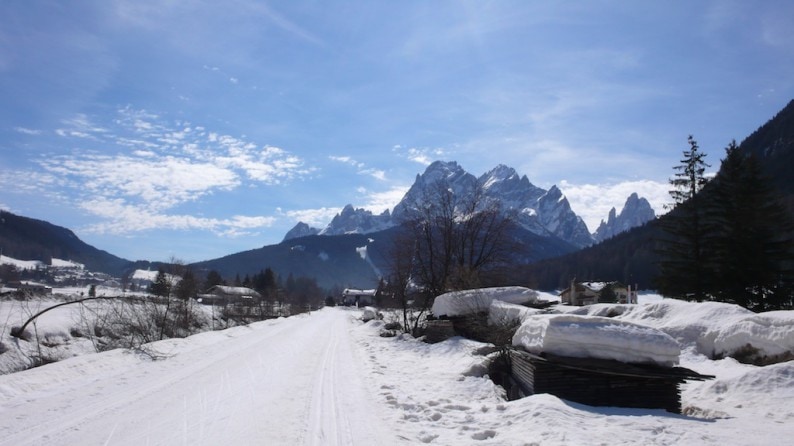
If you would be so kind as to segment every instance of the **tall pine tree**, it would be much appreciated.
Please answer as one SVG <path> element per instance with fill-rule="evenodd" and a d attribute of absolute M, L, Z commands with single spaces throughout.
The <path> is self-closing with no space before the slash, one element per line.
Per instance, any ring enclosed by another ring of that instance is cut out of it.
<path fill-rule="evenodd" d="M 769 180 L 763 175 L 761 166 L 753 155 L 743 155 L 733 140 L 726 149 L 726 155 L 714 184 L 709 216 L 714 222 L 715 236 L 713 240 L 713 265 L 716 279 L 713 284 L 713 293 L 718 300 L 734 303 L 756 311 L 791 308 L 792 267 L 792 221 L 786 209 L 778 200 Z"/>
<path fill-rule="evenodd" d="M 688 138 L 689 150 L 683 151 L 683 157 L 680 161 L 680 165 L 674 166 L 676 172 L 670 182 L 673 187 L 670 191 L 673 202 L 671 212 L 659 221 L 666 235 L 660 242 L 660 275 L 657 280 L 659 290 L 662 294 L 678 298 L 701 301 L 707 298 L 707 291 L 709 287 L 709 268 L 706 264 L 708 260 L 707 245 L 710 229 L 706 216 L 706 209 L 700 198 L 700 193 L 706 184 L 705 169 L 710 166 L 705 162 L 706 153 L 700 151 L 697 143 L 691 135 Z"/>

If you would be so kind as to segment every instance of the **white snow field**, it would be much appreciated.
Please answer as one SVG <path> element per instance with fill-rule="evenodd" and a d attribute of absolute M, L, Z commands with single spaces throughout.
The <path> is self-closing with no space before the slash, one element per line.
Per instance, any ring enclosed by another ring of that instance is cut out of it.
<path fill-rule="evenodd" d="M 379 337 L 384 320 L 360 321 L 361 310 L 328 308 L 313 313 L 148 344 L 148 351 L 156 357 L 119 350 L 79 356 L 25 371 L 0 376 L 0 445 L 409 445 L 418 444 L 459 445 L 754 445 L 791 444 L 794 435 L 794 361 L 763 367 L 739 364 L 734 359 L 710 360 L 697 351 L 696 339 L 682 329 L 679 336 L 669 333 L 682 344 L 681 366 L 717 376 L 715 380 L 686 384 L 683 393 L 684 416 L 655 410 L 584 406 L 544 394 L 509 402 L 502 398 L 503 390 L 485 377 L 483 344 L 457 337 L 431 346 L 406 335 L 389 338 Z M 659 319 L 644 318 L 658 329 L 672 324 L 669 316 L 652 303 L 646 307 Z M 643 304 L 630 311 L 638 320 Z M 786 318 L 777 314 L 775 322 L 779 328 Z M 668 308 L 686 310 L 676 302 Z M 702 338 L 705 329 L 690 333 Z"/>

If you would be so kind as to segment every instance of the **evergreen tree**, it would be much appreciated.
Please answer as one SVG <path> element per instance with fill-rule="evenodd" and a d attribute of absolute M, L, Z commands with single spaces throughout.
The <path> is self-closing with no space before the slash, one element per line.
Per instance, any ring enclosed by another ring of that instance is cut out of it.
<path fill-rule="evenodd" d="M 189 267 L 184 272 L 181 281 L 176 286 L 174 291 L 177 298 L 184 300 L 188 300 L 196 295 L 199 287 L 198 282 L 193 272 Z"/>
<path fill-rule="evenodd" d="M 210 270 L 207 274 L 204 284 L 204 288 L 205 290 L 217 285 L 223 285 L 224 281 L 220 274 L 214 270 Z"/>
<path fill-rule="evenodd" d="M 674 166 L 676 172 L 670 182 L 673 187 L 670 191 L 673 202 L 671 212 L 659 221 L 666 235 L 660 242 L 661 247 L 659 251 L 661 259 L 659 263 L 660 275 L 657 280 L 660 292 L 666 296 L 701 301 L 706 299 L 709 280 L 707 263 L 708 255 L 707 243 L 710 232 L 710 228 L 706 218 L 706 209 L 700 197 L 700 193 L 708 181 L 704 176 L 705 168 L 710 166 L 705 162 L 706 153 L 700 152 L 697 143 L 691 135 L 688 137 L 689 150 L 684 150 L 680 165 Z"/>
<path fill-rule="evenodd" d="M 617 293 L 615 291 L 612 283 L 606 283 L 600 292 L 598 299 L 598 303 L 616 303 L 618 299 Z"/>
<path fill-rule="evenodd" d="M 171 284 L 163 268 L 162 267 L 158 269 L 158 272 L 154 282 L 149 286 L 149 292 L 159 297 L 169 297 L 171 290 Z"/>
<path fill-rule="evenodd" d="M 718 279 L 714 284 L 714 293 L 719 300 L 734 303 L 756 311 L 786 308 L 791 306 L 792 267 L 790 263 L 794 255 L 792 248 L 794 242 L 791 238 L 792 224 L 789 214 L 777 199 L 768 179 L 763 175 L 760 165 L 753 155 L 743 156 L 734 140 L 726 149 L 726 155 L 715 183 L 711 212 L 714 223 L 715 233 L 713 263 Z"/>

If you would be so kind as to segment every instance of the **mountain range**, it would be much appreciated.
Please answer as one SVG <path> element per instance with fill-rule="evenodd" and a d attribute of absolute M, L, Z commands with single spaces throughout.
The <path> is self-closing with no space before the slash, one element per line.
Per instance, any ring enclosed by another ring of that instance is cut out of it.
<path fill-rule="evenodd" d="M 377 215 L 365 209 L 357 209 L 348 204 L 322 229 L 312 227 L 301 221 L 285 235 L 284 240 L 313 235 L 369 234 L 398 226 L 414 208 L 420 205 L 423 198 L 432 195 L 432 190 L 442 182 L 449 187 L 454 196 L 472 195 L 477 188 L 482 191 L 484 202 L 498 202 L 503 212 L 509 212 L 520 226 L 538 236 L 557 238 L 577 248 L 582 248 L 644 223 L 656 217 L 649 203 L 635 194 L 630 196 L 620 214 L 615 216 L 615 209 L 594 234 L 590 234 L 583 220 L 571 208 L 568 200 L 555 185 L 546 190 L 532 184 L 526 175 L 521 176 L 511 167 L 499 165 L 478 178 L 467 172 L 455 162 L 436 161 L 428 166 L 423 174 L 418 174 L 413 184 L 400 202 L 390 211 Z"/>

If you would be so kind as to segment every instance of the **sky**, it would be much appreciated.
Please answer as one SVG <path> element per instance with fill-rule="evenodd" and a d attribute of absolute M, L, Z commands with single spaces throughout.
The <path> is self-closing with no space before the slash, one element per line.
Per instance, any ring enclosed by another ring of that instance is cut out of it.
<path fill-rule="evenodd" d="M 65 2 L 33 0 L 0 4 L 0 208 L 67 227 L 88 243 L 126 259 L 200 261 L 276 243 L 299 221 L 323 228 L 346 203 L 378 213 L 393 207 L 432 160 L 456 161 L 476 177 L 503 163 L 542 188 L 558 185 L 591 231 L 633 192 L 648 199 L 658 214 L 669 200 L 667 183 L 692 133 L 715 171 L 729 141 L 744 139 L 794 98 L 794 3 L 787 1 L 546 2 L 524 1 L 221 1 L 106 0 Z"/>

